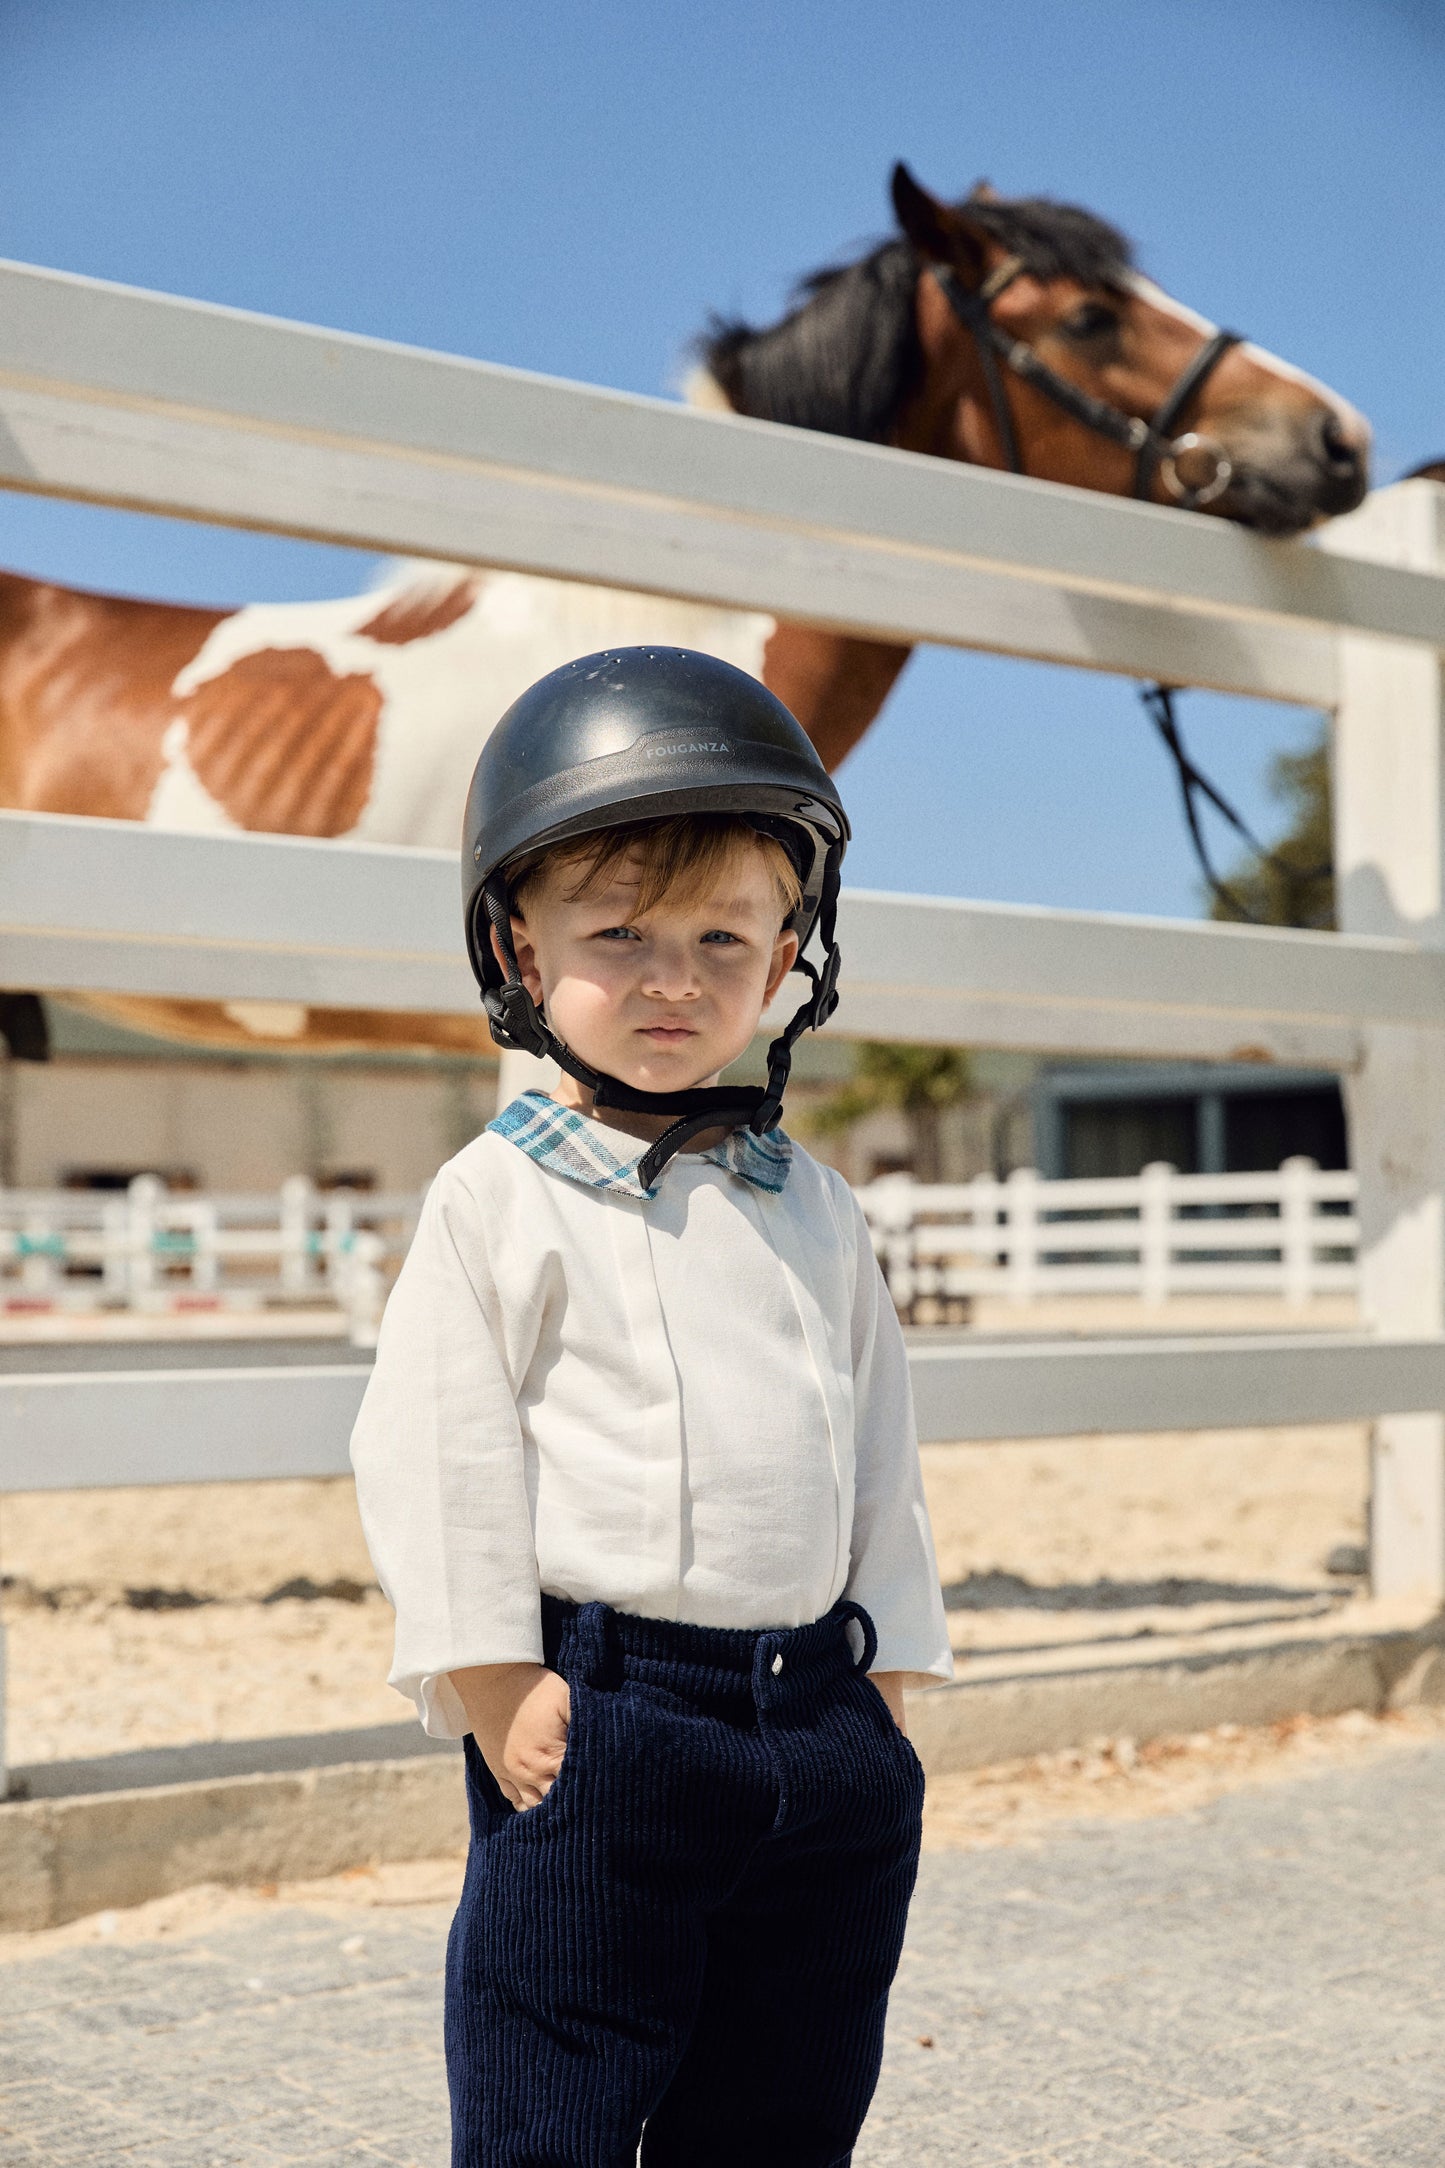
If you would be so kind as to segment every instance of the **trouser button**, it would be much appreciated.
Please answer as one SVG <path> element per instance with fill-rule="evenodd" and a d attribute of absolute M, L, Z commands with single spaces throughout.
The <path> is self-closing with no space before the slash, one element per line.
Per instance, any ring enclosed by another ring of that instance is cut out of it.
<path fill-rule="evenodd" d="M 783 1671 L 783 1657 L 781 1653 L 776 1653 L 772 1661 L 771 1670 L 773 1675 L 777 1676 Z"/>

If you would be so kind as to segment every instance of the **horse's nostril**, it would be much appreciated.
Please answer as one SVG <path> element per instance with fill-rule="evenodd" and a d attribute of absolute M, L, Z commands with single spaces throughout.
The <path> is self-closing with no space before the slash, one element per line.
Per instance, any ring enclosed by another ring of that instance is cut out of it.
<path fill-rule="evenodd" d="M 1319 432 L 1321 445 L 1327 463 L 1333 473 L 1343 479 L 1355 477 L 1362 469 L 1363 456 L 1358 446 L 1352 442 L 1345 433 L 1340 417 L 1332 411 L 1326 410 L 1321 419 Z"/>

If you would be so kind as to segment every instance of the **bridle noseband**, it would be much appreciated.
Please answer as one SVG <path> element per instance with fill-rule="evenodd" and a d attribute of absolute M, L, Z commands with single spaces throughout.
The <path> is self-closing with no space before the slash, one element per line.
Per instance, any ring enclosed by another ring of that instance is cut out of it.
<path fill-rule="evenodd" d="M 978 350 L 999 439 L 1010 470 L 1019 476 L 1026 472 L 999 362 L 1084 426 L 1135 454 L 1134 497 L 1147 498 L 1157 472 L 1172 500 L 1186 509 L 1199 509 L 1220 498 L 1232 479 L 1234 466 L 1221 445 L 1192 431 L 1174 438 L 1174 425 L 1227 351 L 1241 342 L 1241 334 L 1219 329 L 1204 341 L 1150 420 L 1134 416 L 1090 394 L 1052 369 L 1031 346 L 1003 331 L 988 314 L 992 303 L 1026 268 L 1016 255 L 1002 262 L 975 292 L 965 287 L 952 267 L 932 265 L 934 276 L 959 322 L 973 335 Z M 1186 486 L 1177 470 L 1180 453 L 1202 451 L 1213 459 L 1213 472 L 1201 486 Z"/>

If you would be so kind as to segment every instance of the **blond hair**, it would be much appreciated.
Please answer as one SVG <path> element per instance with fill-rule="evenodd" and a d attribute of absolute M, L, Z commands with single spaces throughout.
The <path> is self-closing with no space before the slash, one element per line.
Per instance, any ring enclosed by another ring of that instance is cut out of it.
<path fill-rule="evenodd" d="M 642 916 L 665 900 L 681 909 L 695 904 L 718 884 L 745 850 L 760 854 L 772 878 L 783 923 L 799 909 L 803 899 L 802 881 L 781 843 L 753 828 L 743 817 L 726 813 L 698 813 L 630 823 L 552 845 L 524 856 L 507 869 L 515 908 L 524 915 L 524 895 L 546 872 L 574 868 L 577 876 L 565 895 L 571 903 L 601 892 L 624 866 L 639 873 L 638 893 L 630 915 Z"/>

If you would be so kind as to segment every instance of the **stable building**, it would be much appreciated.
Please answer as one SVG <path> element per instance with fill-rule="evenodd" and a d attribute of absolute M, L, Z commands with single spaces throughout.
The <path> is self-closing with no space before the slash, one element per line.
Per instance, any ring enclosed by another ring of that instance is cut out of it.
<path fill-rule="evenodd" d="M 1133 1177 L 1148 1164 L 1166 1162 L 1188 1175 L 1272 1171 L 1292 1156 L 1308 1157 L 1324 1170 L 1348 1167 L 1347 1127 L 1339 1080 L 1331 1073 L 1251 1064 L 1159 1063 L 1050 1064 L 1038 1070 L 1031 1096 L 1035 1164 L 1042 1175 L 1055 1179 Z"/>

